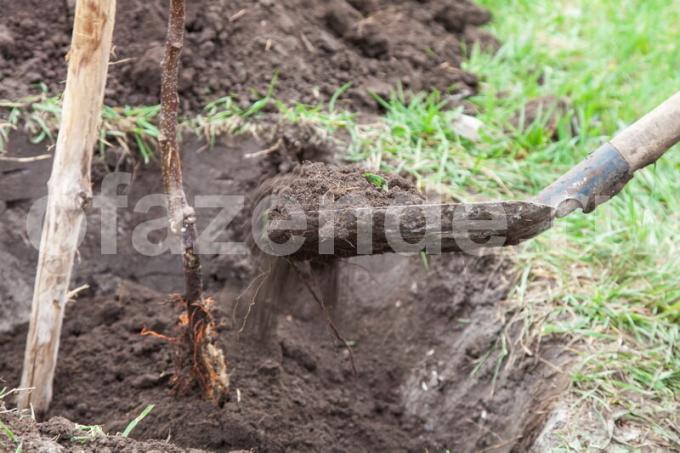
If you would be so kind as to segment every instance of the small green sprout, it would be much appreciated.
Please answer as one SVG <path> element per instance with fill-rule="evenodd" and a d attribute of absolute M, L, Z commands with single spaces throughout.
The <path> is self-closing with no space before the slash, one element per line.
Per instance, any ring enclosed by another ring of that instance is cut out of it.
<path fill-rule="evenodd" d="M 142 412 L 142 413 L 129 423 L 121 435 L 124 437 L 128 437 L 131 433 L 142 420 L 154 409 L 155 405 L 153 404 L 148 404 Z"/>
<path fill-rule="evenodd" d="M 388 190 L 388 184 L 384 177 L 370 172 L 366 172 L 362 174 L 366 179 L 366 180 L 377 188 L 385 191 L 386 193 Z"/>

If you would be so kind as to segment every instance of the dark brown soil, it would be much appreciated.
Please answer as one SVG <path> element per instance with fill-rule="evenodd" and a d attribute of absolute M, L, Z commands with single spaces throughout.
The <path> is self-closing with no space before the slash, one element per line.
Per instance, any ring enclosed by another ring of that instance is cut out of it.
<path fill-rule="evenodd" d="M 207 292 L 215 297 L 221 344 L 227 353 L 232 385 L 230 397 L 222 408 L 201 399 L 195 389 L 177 396 L 171 387 L 172 345 L 139 334 L 143 326 L 172 336 L 180 309 L 168 295 L 183 290 L 180 258 L 167 252 L 154 256 L 142 256 L 132 247 L 132 230 L 142 222 L 162 218 L 164 210 L 134 211 L 135 204 L 146 195 L 162 192 L 157 162 L 145 167 L 126 162 L 122 168 L 133 172 L 133 183 L 115 191 L 129 196 L 127 207 L 118 208 L 118 224 L 103 223 L 118 235 L 117 254 L 102 254 L 100 209 L 113 205 L 113 193 L 100 199 L 103 204 L 90 213 L 74 270 L 73 287 L 88 283 L 91 287 L 67 307 L 52 405 L 48 417 L 63 417 L 81 424 L 100 424 L 110 433 L 119 432 L 150 403 L 156 408 L 135 430 L 132 437 L 152 443 L 140 445 L 118 437 L 97 440 L 85 447 L 93 451 L 176 451 L 172 445 L 218 451 L 296 452 L 527 451 L 564 379 L 556 371 L 564 359 L 561 347 L 543 343 L 531 356 L 512 354 L 510 363 L 499 345 L 514 345 L 521 328 L 499 310 L 513 281 L 511 263 L 502 256 L 449 255 L 430 258 L 426 265 L 416 256 L 386 255 L 308 264 L 308 273 L 298 274 L 281 265 L 277 276 L 248 253 L 251 212 L 261 181 L 292 170 L 290 188 L 316 194 L 367 194 L 375 204 L 422 202 L 423 198 L 407 181 L 386 174 L 387 191 L 377 188 L 357 170 L 332 170 L 324 166 L 295 167 L 303 160 L 334 161 L 333 142 L 303 126 L 277 126 L 255 137 L 220 138 L 211 150 L 201 140 L 189 139 L 183 146 L 184 181 L 189 195 L 246 195 L 243 207 L 236 203 L 228 209 L 234 218 L 226 228 L 211 230 L 207 224 L 220 212 L 215 208 L 197 208 L 199 230 L 222 242 L 243 242 L 231 249 L 242 253 L 203 255 Z M 477 41 L 492 50 L 498 43 L 477 27 L 490 19 L 489 13 L 464 0 L 217 0 L 188 2 L 187 45 L 183 58 L 181 97 L 185 111 L 194 111 L 213 98 L 233 94 L 244 104 L 262 96 L 278 71 L 277 97 L 311 103 L 327 99 L 344 83 L 353 82 L 342 102 L 355 109 L 376 108 L 370 92 L 384 95 L 398 83 L 412 91 L 439 89 L 459 100 L 475 91 L 476 77 L 461 70 L 462 46 Z M 26 218 L 34 202 L 45 195 L 51 160 L 24 163 L 0 161 L 0 385 L 15 388 L 19 383 L 37 253 L 26 230 Z M 61 93 L 72 12 L 60 2 L 0 0 L 4 20 L 0 27 L 0 98 L 20 98 L 42 81 L 52 93 Z M 106 95 L 109 105 L 158 103 L 158 63 L 165 32 L 165 1 L 119 0 L 114 42 L 116 47 Z M 41 424 L 0 416 L 27 441 L 23 451 L 42 451 L 55 445 L 74 450 L 72 422 L 59 418 Z M 335 337 L 309 290 L 333 296 L 328 305 L 331 320 L 352 347 L 357 373 L 353 373 L 347 348 Z M 8 156 L 45 154 L 45 146 L 31 144 L 23 134 L 12 135 Z M 249 325 L 264 312 L 270 319 L 266 336 L 250 335 Z M 111 166 L 100 160 L 95 165 L 95 194 Z M 326 188 L 315 183 L 328 171 L 340 171 L 344 186 L 328 175 Z M 171 241 L 161 229 L 148 235 L 159 247 Z M 265 286 L 270 303 L 261 304 L 257 291 Z"/>
<path fill-rule="evenodd" d="M 369 171 L 359 166 L 340 166 L 328 165 L 318 162 L 307 162 L 295 168 L 291 173 L 284 176 L 268 180 L 260 187 L 259 191 L 271 195 L 295 200 L 304 211 L 312 211 L 320 209 L 322 200 L 335 204 L 338 208 L 356 206 L 357 200 L 361 200 L 361 205 L 378 207 L 399 204 L 405 205 L 422 203 L 426 198 L 417 191 L 413 184 L 400 176 L 383 172 Z"/>
<path fill-rule="evenodd" d="M 232 396 L 223 408 L 217 408 L 194 393 L 175 397 L 168 383 L 173 364 L 169 346 L 156 339 L 139 337 L 142 326 L 164 331 L 174 324 L 177 311 L 163 295 L 131 283 L 122 283 L 114 296 L 84 298 L 73 304 L 67 314 L 57 377 L 55 398 L 49 415 L 60 415 L 79 422 L 103 424 L 106 431 L 119 431 L 150 402 L 157 405 L 134 434 L 141 439 L 172 439 L 174 443 L 218 451 L 240 448 L 262 451 L 444 451 L 473 451 L 505 442 L 515 447 L 529 441 L 542 416 L 538 409 L 546 409 L 553 371 L 534 359 L 503 371 L 494 385 L 495 353 L 476 376 L 470 376 L 478 359 L 492 349 L 503 326 L 493 316 L 507 286 L 489 280 L 489 270 L 499 266 L 494 258 L 449 258 L 431 263 L 435 269 L 426 273 L 416 259 L 392 259 L 363 261 L 345 269 L 341 304 L 336 319 L 344 335 L 353 341 L 359 376 L 354 377 L 343 348 L 330 335 L 311 301 L 300 300 L 298 310 L 289 312 L 279 320 L 276 353 L 266 352 L 235 334 L 241 322 L 230 318 L 234 294 L 227 292 L 218 296 L 224 323 L 222 338 L 231 366 Z M 26 329 L 25 325 L 0 337 L 0 351 L 7 362 L 0 367 L 0 374 L 16 384 Z"/>
<path fill-rule="evenodd" d="M 320 162 L 306 162 L 287 174 L 269 179 L 261 185 L 256 196 L 259 205 L 254 215 L 263 219 L 259 223 L 264 228 L 253 232 L 257 237 L 268 238 L 268 242 L 258 244 L 270 253 L 278 255 L 285 252 L 276 252 L 274 248 L 266 247 L 290 241 L 292 234 L 306 238 L 298 253 L 285 253 L 288 257 L 301 258 L 315 257 L 318 253 L 321 236 L 327 236 L 326 243 L 334 245 L 332 251 L 327 252 L 325 258 L 332 256 L 344 256 L 339 252 L 344 244 L 356 244 L 356 211 L 337 213 L 332 220 L 319 218 L 318 210 L 329 210 L 352 209 L 362 207 L 374 208 L 398 205 L 411 205 L 425 203 L 425 197 L 416 190 L 414 185 L 400 176 L 368 171 L 358 166 L 340 166 L 330 165 Z M 279 228 L 279 222 L 287 222 L 292 218 L 304 219 L 304 228 Z M 380 229 L 382 225 L 374 225 L 373 231 Z M 332 227 L 332 231 L 321 231 L 327 227 Z M 321 220 L 329 220 L 325 224 Z"/>
<path fill-rule="evenodd" d="M 157 406 L 132 434 L 137 439 L 171 439 L 176 445 L 218 451 L 253 449 L 260 452 L 377 451 L 481 451 L 526 451 L 563 380 L 545 360 L 559 366 L 564 358 L 559 347 L 544 343 L 530 358 L 518 355 L 509 367 L 500 354 L 503 334 L 511 346 L 521 327 L 498 314 L 512 280 L 510 262 L 501 256 L 449 255 L 431 258 L 426 268 L 418 257 L 390 255 L 349 259 L 337 264 L 337 300 L 330 307 L 333 320 L 344 337 L 352 344 L 358 372 L 355 377 L 345 348 L 330 334 L 326 320 L 298 275 L 291 274 L 281 294 L 268 340 L 239 333 L 253 289 L 262 281 L 249 255 L 205 256 L 208 291 L 216 297 L 221 340 L 229 361 L 233 389 L 224 407 L 217 408 L 194 393 L 174 395 L 169 383 L 172 366 L 172 347 L 161 340 L 139 336 L 142 326 L 171 334 L 180 309 L 168 300 L 168 292 L 181 291 L 180 259 L 167 253 L 152 258 L 136 254 L 129 244 L 130 230 L 141 221 L 157 218 L 159 213 L 133 213 L 135 200 L 160 190 L 159 170 L 153 165 L 137 169 L 127 208 L 119 210 L 119 255 L 100 255 L 97 214 L 91 213 L 74 275 L 74 287 L 88 281 L 93 288 L 68 307 L 63 331 L 54 400 L 48 416 L 61 416 L 82 424 L 102 424 L 107 432 L 119 432 L 149 403 Z M 29 297 L 15 288 L 30 288 L 36 254 L 27 243 L 23 227 L 28 206 L 43 192 L 22 190 L 23 186 L 6 184 L 1 194 L 5 208 L 0 226 L 1 271 L 13 279 L 1 281 L 0 320 L 10 313 L 12 328 L 0 334 L 0 375 L 9 387 L 18 385 L 26 331 Z M 260 180 L 288 167 L 302 151 L 295 147 L 249 159 L 243 156 L 267 148 L 272 144 L 244 137 L 220 140 L 210 151 L 198 140 L 184 145 L 185 181 L 189 194 L 253 194 Z M 24 164 L 0 162 L 2 178 L 18 178 L 44 190 L 49 160 Z M 238 218 L 217 235 L 223 240 L 246 240 L 249 214 L 237 207 Z M 45 152 L 16 135 L 10 148 L 24 156 Z M 205 208 L 198 211 L 200 232 L 215 212 Z M 325 285 L 321 271 L 306 282 L 318 289 Z M 320 147 L 311 154 L 328 158 Z"/>
<path fill-rule="evenodd" d="M 72 422 L 62 417 L 54 417 L 45 422 L 37 423 L 28 413 L 20 417 L 15 411 L 6 411 L 0 404 L 0 422 L 10 429 L 19 440 L 20 448 L 10 440 L 0 437 L 0 450 L 10 452 L 20 451 L 27 453 L 56 453 L 76 451 L 80 453 L 110 452 L 123 453 L 157 452 L 168 453 L 202 453 L 202 450 L 180 448 L 166 441 L 139 441 L 117 435 L 92 435 Z"/>
<path fill-rule="evenodd" d="M 188 2 L 186 45 L 182 59 L 181 98 L 185 108 L 195 111 L 210 100 L 232 94 L 245 103 L 262 96 L 277 72 L 276 95 L 282 99 L 314 103 L 327 99 L 346 82 L 353 84 L 343 102 L 360 109 L 376 108 L 370 92 L 384 96 L 399 83 L 407 90 L 438 90 L 465 96 L 474 92 L 477 85 L 476 77 L 460 69 L 464 46 L 478 41 L 486 48 L 496 48 L 496 39 L 477 27 L 489 21 L 491 14 L 466 0 L 202 0 Z M 64 5 L 72 2 L 28 0 L 24 1 L 0 0 L 0 9 L 4 19 L 0 25 L 0 98 L 16 99 L 31 92 L 37 84 L 44 82 L 52 93 L 61 93 L 66 70 L 64 59 L 70 42 L 71 12 Z M 115 50 L 106 92 L 107 104 L 158 104 L 160 60 L 166 25 L 166 2 L 159 0 L 120 0 L 118 6 L 114 38 Z"/>

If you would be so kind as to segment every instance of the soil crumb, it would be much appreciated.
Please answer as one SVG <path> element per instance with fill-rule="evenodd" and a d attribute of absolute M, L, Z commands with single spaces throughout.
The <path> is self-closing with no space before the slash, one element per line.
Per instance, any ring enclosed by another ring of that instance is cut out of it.
<path fill-rule="evenodd" d="M 376 109 L 376 103 L 371 93 L 384 96 L 398 84 L 408 91 L 434 90 L 464 96 L 475 93 L 477 85 L 475 76 L 462 70 L 463 48 L 478 42 L 483 48 L 492 49 L 498 45 L 495 39 L 479 27 L 491 19 L 490 13 L 467 0 L 290 0 L 283 2 L 267 0 L 200 0 L 187 3 L 186 44 L 182 56 L 180 94 L 185 110 L 196 111 L 208 102 L 222 96 L 233 95 L 245 104 L 264 95 L 275 77 L 275 95 L 283 100 L 315 103 L 328 99 L 348 81 L 352 85 L 343 101 L 354 109 Z M 37 84 L 45 84 L 53 95 L 62 92 L 66 71 L 65 56 L 69 48 L 73 13 L 71 2 L 22 1 L 0 0 L 0 9 L 6 19 L 0 27 L 0 98 L 16 99 L 30 93 Z M 155 104 L 159 102 L 160 64 L 166 27 L 166 2 L 159 0 L 120 0 L 118 5 L 114 35 L 114 49 L 106 92 L 106 102 L 112 105 Z"/>

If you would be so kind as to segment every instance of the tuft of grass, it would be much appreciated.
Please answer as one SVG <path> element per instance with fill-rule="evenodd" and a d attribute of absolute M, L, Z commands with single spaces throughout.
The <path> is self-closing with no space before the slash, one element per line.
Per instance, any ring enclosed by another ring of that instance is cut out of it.
<path fill-rule="evenodd" d="M 76 429 L 80 434 L 71 436 L 70 440 L 77 443 L 86 444 L 95 440 L 99 437 L 106 436 L 106 434 L 100 425 L 82 425 L 76 424 Z"/>
<path fill-rule="evenodd" d="M 113 108 L 105 105 L 102 111 L 102 125 L 100 129 L 99 146 L 99 154 L 104 154 L 106 149 L 114 146 L 113 141 L 128 154 L 132 154 L 130 141 L 134 142 L 135 148 L 140 154 L 144 163 L 149 163 L 154 157 L 154 152 L 160 133 L 156 125 L 157 118 L 160 111 L 160 105 L 149 106 Z"/>
<path fill-rule="evenodd" d="M 92 441 L 101 436 L 107 436 L 100 425 L 80 425 L 76 424 L 76 429 L 83 434 L 71 436 L 71 440 L 78 443 L 85 444 Z M 145 408 L 138 416 L 133 419 L 119 435 L 127 438 L 142 420 L 152 411 L 155 406 L 154 404 L 148 404 Z"/>
<path fill-rule="evenodd" d="M 33 143 L 39 143 L 45 140 L 54 141 L 58 127 L 60 114 L 60 98 L 48 97 L 44 89 L 40 94 L 17 101 L 0 100 L 0 110 L 4 113 L 0 120 L 0 154 L 4 153 L 11 132 L 15 130 L 21 130 L 29 135 Z"/>
<path fill-rule="evenodd" d="M 8 438 L 10 442 L 16 444 L 20 443 L 18 438 L 10 428 L 1 421 L 0 422 L 0 432 L 4 433 L 7 438 Z"/>
<path fill-rule="evenodd" d="M 148 163 L 153 157 L 159 133 L 155 124 L 159 111 L 159 106 L 121 107 L 112 107 L 104 106 L 102 110 L 102 123 L 97 148 L 101 155 L 113 148 L 118 147 L 130 155 L 135 151 L 139 152 L 143 162 Z M 6 119 L 0 121 L 0 154 L 5 153 L 11 131 L 19 131 L 27 133 L 33 143 L 47 142 L 54 146 L 61 119 L 61 97 L 49 96 L 44 89 L 40 94 L 15 101 L 0 100 L 0 115 Z"/>
<path fill-rule="evenodd" d="M 156 125 L 160 111 L 160 105 L 151 106 L 127 106 L 119 107 L 103 106 L 101 115 L 102 119 L 97 146 L 97 150 L 100 156 L 117 148 L 132 157 L 136 152 L 145 164 L 154 160 L 160 133 Z M 0 118 L 6 118 L 0 121 L 0 154 L 5 153 L 11 131 L 20 131 L 27 133 L 33 143 L 48 142 L 51 146 L 55 143 L 61 117 L 61 99 L 57 97 L 50 97 L 45 91 L 40 94 L 15 101 L 0 100 Z M 180 133 L 192 133 L 205 138 L 212 147 L 216 136 L 223 134 L 237 134 L 254 130 L 253 120 L 260 116 L 267 105 L 276 102 L 267 96 L 242 109 L 229 97 L 219 98 L 205 106 L 201 114 L 188 118 L 182 118 L 178 126 Z"/>
<path fill-rule="evenodd" d="M 13 445 L 13 449 L 15 453 L 21 453 L 23 450 L 23 441 L 12 429 L 12 428 L 0 420 L 0 437 L 0 448 L 4 448 L 8 447 L 2 437 L 6 437 L 10 444 Z M 17 410 L 6 410 L 3 401 L 5 398 L 15 392 L 15 390 L 11 390 L 6 387 L 2 387 L 0 390 L 0 415 L 4 413 L 15 413 Z"/>

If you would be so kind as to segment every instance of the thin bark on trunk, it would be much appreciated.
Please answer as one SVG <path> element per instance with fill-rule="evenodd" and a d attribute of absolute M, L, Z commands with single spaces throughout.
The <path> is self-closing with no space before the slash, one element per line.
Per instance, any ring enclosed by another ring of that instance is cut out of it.
<path fill-rule="evenodd" d="M 179 99 L 177 92 L 180 54 L 183 46 L 185 14 L 184 0 L 170 0 L 168 29 L 162 66 L 161 83 L 160 149 L 164 190 L 168 197 L 169 220 L 171 232 L 179 236 L 182 244 L 185 287 L 184 301 L 186 305 L 188 325 L 186 335 L 191 356 L 191 370 L 207 397 L 215 402 L 219 402 L 227 393 L 229 383 L 223 353 L 215 344 L 215 329 L 210 312 L 210 301 L 203 298 L 201 265 L 197 247 L 196 215 L 193 209 L 188 203 L 183 187 L 180 155 L 177 140 L 177 122 Z"/>
<path fill-rule="evenodd" d="M 41 242 L 21 384 L 21 388 L 33 390 L 20 392 L 17 401 L 19 408 L 23 409 L 32 407 L 35 412 L 41 414 L 47 411 L 52 397 L 52 386 L 58 353 L 61 328 L 74 259 L 78 244 L 84 213 L 92 199 L 90 173 L 93 148 L 97 139 L 113 32 L 116 0 L 79 1 L 76 7 L 71 47 L 68 56 L 68 73 L 63 102 L 62 117 L 48 190 L 48 200 L 42 232 Z"/>

